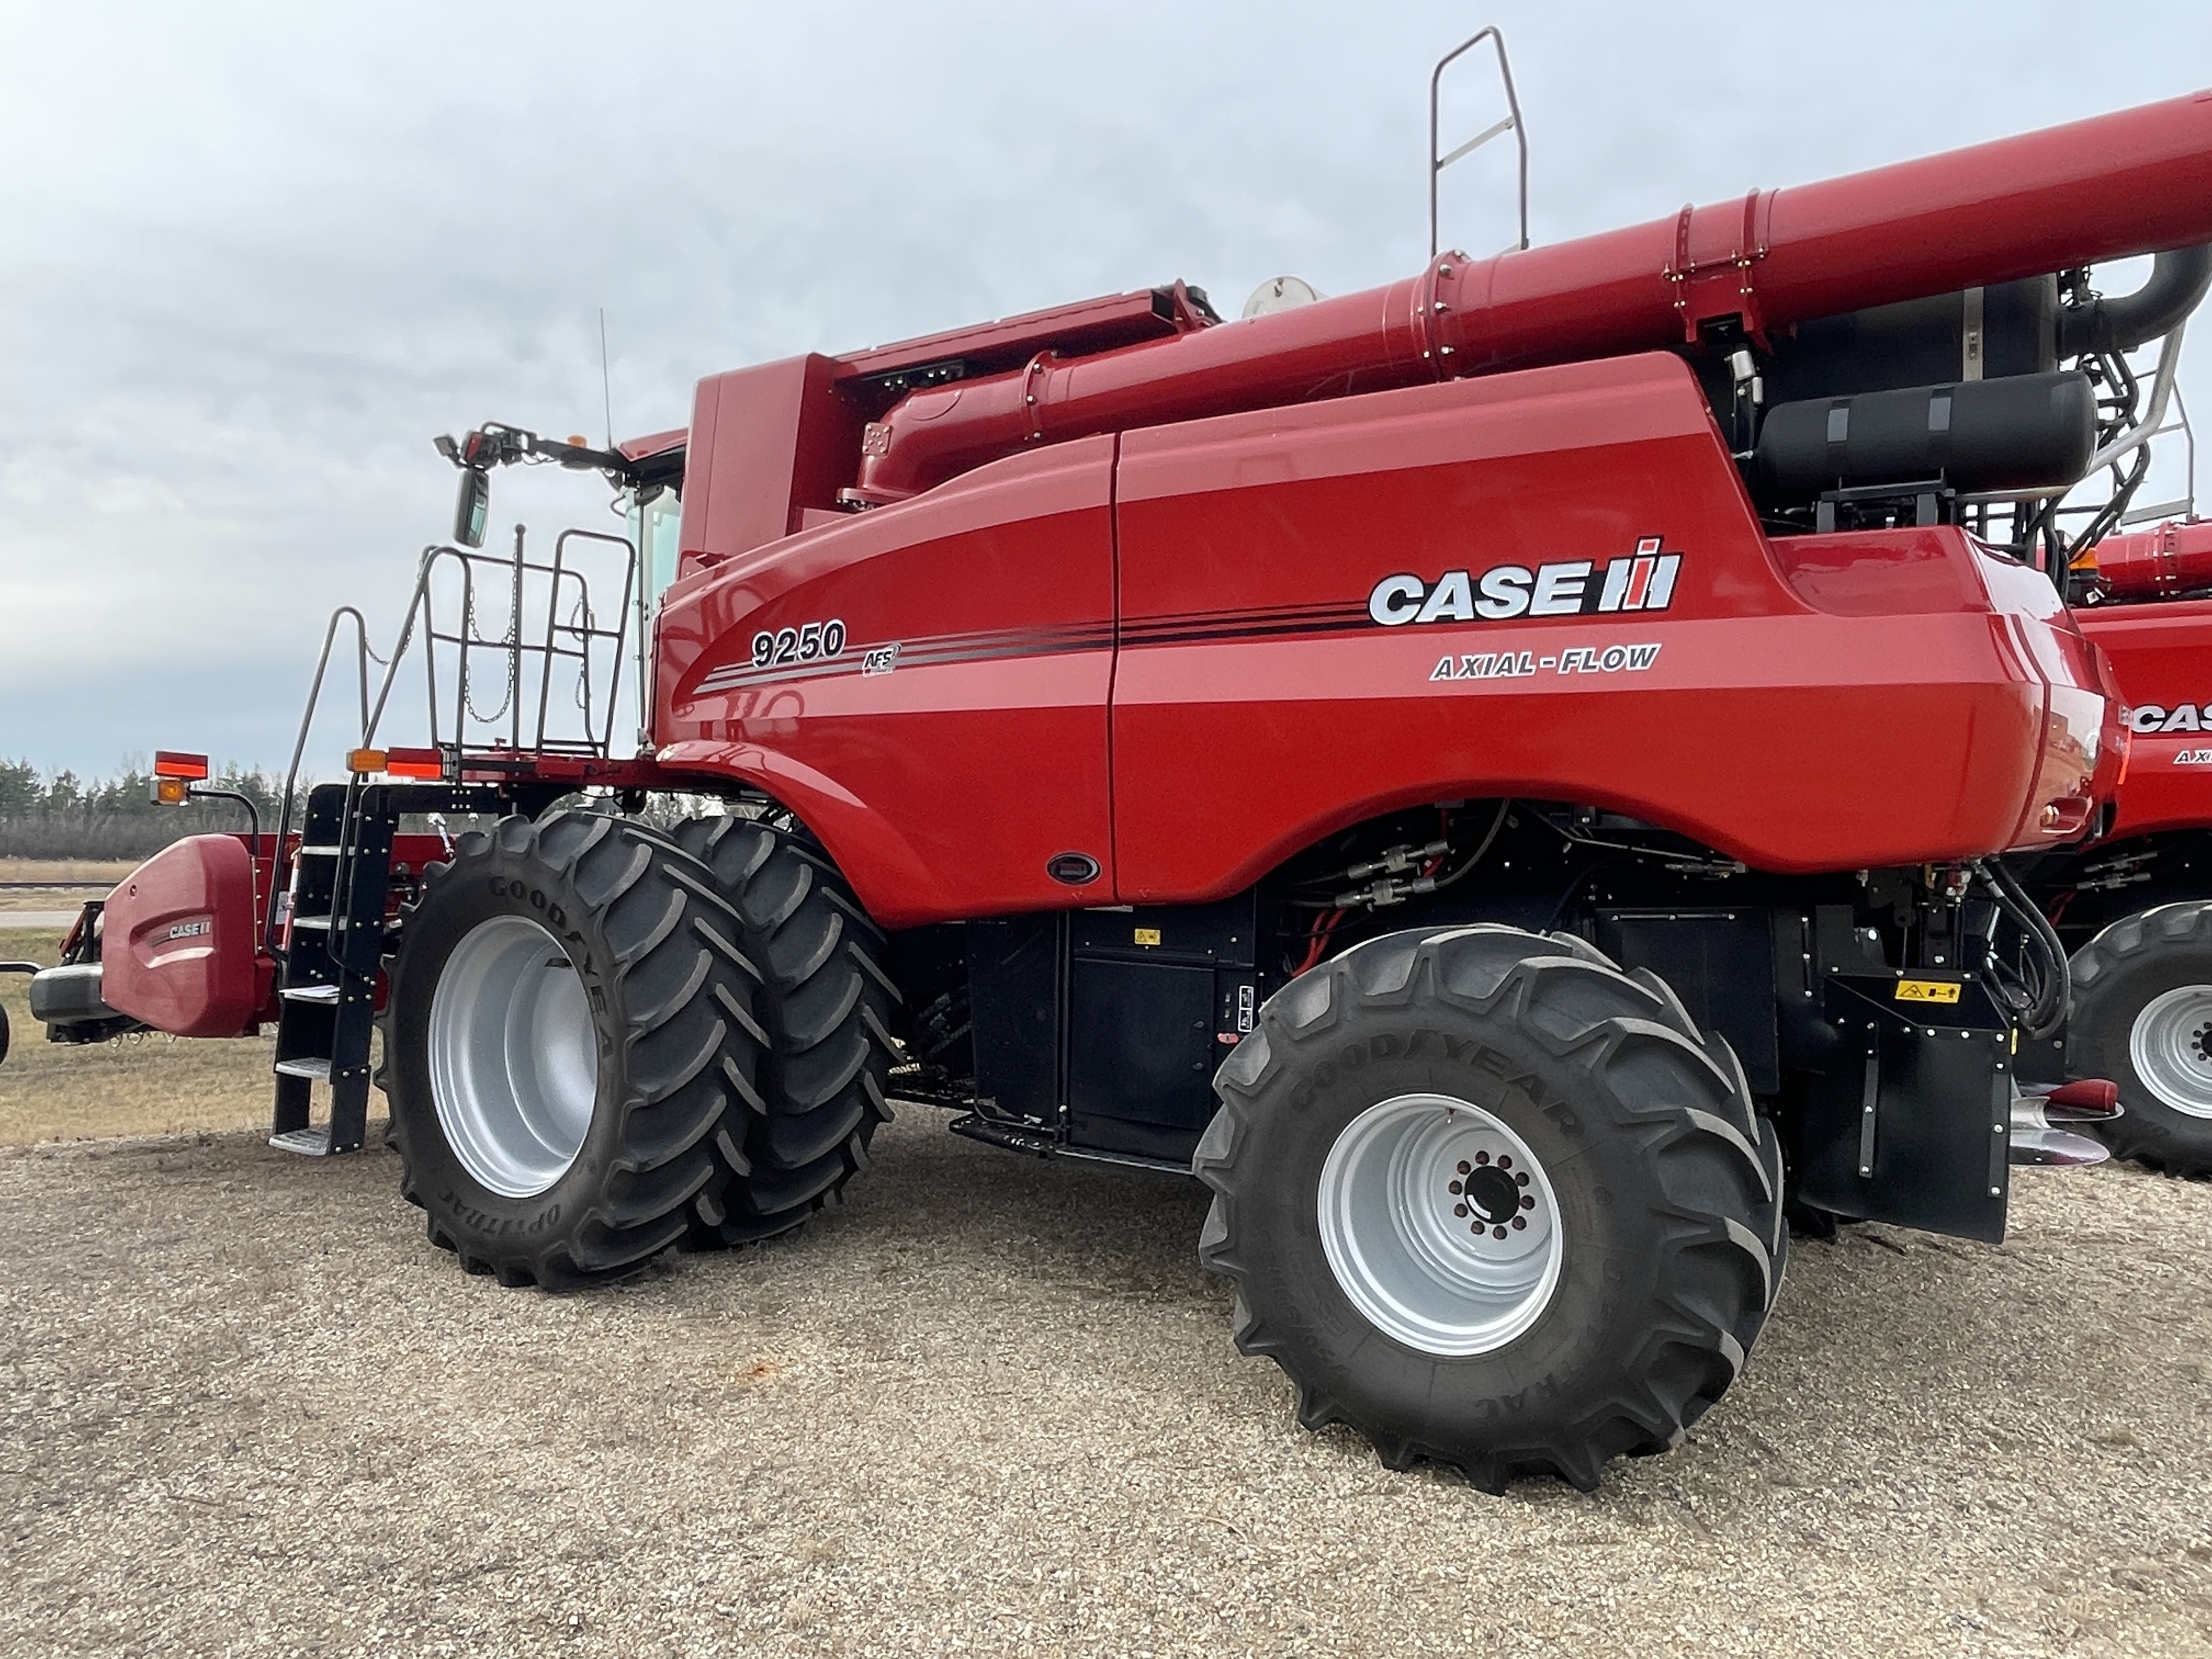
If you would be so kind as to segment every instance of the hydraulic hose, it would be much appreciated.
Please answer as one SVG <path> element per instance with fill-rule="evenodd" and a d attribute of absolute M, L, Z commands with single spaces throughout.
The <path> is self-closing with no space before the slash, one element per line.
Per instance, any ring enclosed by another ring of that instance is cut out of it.
<path fill-rule="evenodd" d="M 2002 863 L 1990 862 L 1980 866 L 1981 874 L 1996 893 L 2000 908 L 2033 939 L 2048 959 L 2042 994 L 2022 1017 L 2021 1032 L 2033 1041 L 2051 1036 L 2064 1025 L 2069 1006 L 2068 960 L 2063 945 L 2055 929 Z"/>

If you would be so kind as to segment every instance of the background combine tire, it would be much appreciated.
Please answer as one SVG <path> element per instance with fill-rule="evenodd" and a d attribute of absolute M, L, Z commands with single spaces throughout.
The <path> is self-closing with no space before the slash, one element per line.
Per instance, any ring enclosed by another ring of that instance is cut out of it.
<path fill-rule="evenodd" d="M 891 1116 L 885 1091 L 895 1048 L 888 1020 L 897 994 L 884 964 L 885 939 L 826 856 L 798 835 L 757 820 L 731 816 L 690 820 L 677 831 L 678 843 L 712 870 L 736 911 L 744 949 L 764 975 L 759 1006 L 768 1044 L 742 1139 L 745 1171 L 729 1188 L 723 1216 L 708 1230 L 723 1243 L 743 1243 L 787 1231 L 838 1199 L 846 1183 L 867 1165 L 867 1147 L 878 1126 Z"/>
<path fill-rule="evenodd" d="M 2069 1072 L 2074 1076 L 2109 1079 L 2118 1085 L 2124 1115 L 2092 1127 L 2118 1152 L 2177 1175 L 2212 1175 L 2212 902 L 2192 902 L 2158 907 L 2113 923 L 2074 956 L 2070 966 L 2073 1000 L 2069 1036 Z"/>
<path fill-rule="evenodd" d="M 456 1251 L 469 1271 L 495 1273 L 502 1283 L 566 1286 L 632 1270 L 681 1240 L 701 1216 L 718 1216 L 737 1149 L 728 1125 L 740 1121 L 758 1063 L 757 977 L 741 951 L 735 917 L 704 868 L 634 823 L 599 814 L 558 813 L 536 823 L 518 817 L 461 838 L 452 862 L 427 872 L 422 897 L 406 914 L 385 1017 L 383 1073 L 406 1198 L 427 1210 L 431 1240 Z"/>
<path fill-rule="evenodd" d="M 1580 939 L 1486 926 L 1388 936 L 1359 946 L 1279 991 L 1216 1079 L 1224 1103 L 1199 1147 L 1193 1168 L 1216 1194 L 1200 1242 L 1201 1261 L 1237 1282 L 1237 1345 L 1276 1360 L 1296 1384 L 1304 1426 L 1344 1421 L 1363 1431 L 1393 1469 L 1425 1456 L 1456 1466 L 1487 1491 L 1525 1474 L 1554 1474 L 1591 1491 L 1609 1457 L 1665 1450 L 1735 1380 L 1771 1307 L 1784 1262 L 1779 1141 L 1755 1115 L 1742 1072 L 1723 1042 L 1700 1035 L 1672 992 L 1649 974 L 1626 975 Z"/>

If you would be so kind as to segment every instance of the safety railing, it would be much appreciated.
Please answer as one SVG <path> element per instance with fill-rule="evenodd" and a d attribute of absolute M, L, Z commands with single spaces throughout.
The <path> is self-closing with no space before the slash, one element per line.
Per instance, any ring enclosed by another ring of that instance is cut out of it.
<path fill-rule="evenodd" d="M 375 655 L 363 614 L 351 605 L 337 607 L 326 627 L 286 775 L 275 847 L 281 860 L 295 815 L 301 769 L 343 629 L 351 624 L 358 715 L 356 748 L 373 747 L 411 646 L 422 646 L 429 746 L 451 754 L 475 749 L 608 757 L 611 753 L 622 678 L 629 655 L 636 655 L 638 698 L 645 696 L 642 620 L 636 616 L 641 579 L 638 548 L 627 537 L 572 527 L 557 535 L 550 559 L 531 558 L 520 525 L 509 556 L 436 544 L 423 550 L 407 608 L 389 658 Z M 594 605 L 591 578 L 618 565 L 621 592 L 609 623 Z M 574 550 L 579 544 L 609 550 L 599 570 L 587 569 Z M 501 701 L 488 716 L 477 704 L 487 682 L 501 686 Z M 268 940 L 275 946 L 279 907 L 270 905 Z M 639 628 L 636 653 L 624 651 L 634 623 Z M 373 698 L 370 690 L 372 663 L 382 671 Z"/>

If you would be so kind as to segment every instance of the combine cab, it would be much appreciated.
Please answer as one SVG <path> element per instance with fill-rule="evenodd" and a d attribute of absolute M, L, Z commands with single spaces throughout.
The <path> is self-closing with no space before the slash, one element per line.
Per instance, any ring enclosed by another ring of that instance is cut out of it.
<path fill-rule="evenodd" d="M 394 665 L 362 715 L 348 775 L 246 854 L 204 842 L 119 890 L 106 913 L 112 1007 L 166 1030 L 277 1019 L 276 1145 L 323 1153 L 360 1145 L 372 1081 L 386 1094 L 405 1194 L 466 1269 L 550 1286 L 624 1274 L 669 1247 L 736 1245 L 798 1226 L 859 1175 L 894 1098 L 944 1108 L 955 1131 L 1014 1152 L 1194 1174 L 1215 1195 L 1199 1252 L 1238 1287 L 1237 1341 L 1290 1373 L 1305 1424 L 1352 1423 L 1392 1467 L 1437 1458 L 1489 1487 L 1536 1473 L 1594 1486 L 1607 1459 L 1670 1447 L 1737 1376 L 1773 1308 L 1789 1243 L 1784 1208 L 2001 1238 L 2012 1163 L 2071 1154 L 2110 1091 L 2022 1085 L 2017 1053 L 2061 1031 L 2064 951 L 2007 860 L 2057 857 L 2109 828 L 2124 735 L 2100 658 L 2053 586 L 2067 554 L 2039 514 L 2100 459 L 2119 423 L 2087 265 L 2212 240 L 2212 102 L 2194 98 L 1486 260 L 1447 252 L 1401 283 L 1333 300 L 1285 280 L 1234 322 L 1180 283 L 841 356 L 808 356 L 702 380 L 687 429 L 602 451 L 494 426 L 441 445 L 463 477 L 454 544 L 426 552 Z M 634 536 L 482 552 L 491 472 L 532 459 L 601 471 L 629 496 Z M 380 746 L 386 703 L 404 666 L 426 674 L 427 744 Z M 611 688 L 634 675 L 644 732 L 617 739 Z M 213 944 L 172 951 L 161 931 L 206 917 Z M 680 823 L 646 808 L 674 795 L 716 804 Z"/>

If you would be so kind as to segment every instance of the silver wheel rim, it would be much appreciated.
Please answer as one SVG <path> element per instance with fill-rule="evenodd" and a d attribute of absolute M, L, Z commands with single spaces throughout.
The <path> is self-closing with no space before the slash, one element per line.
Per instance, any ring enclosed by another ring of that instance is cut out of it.
<path fill-rule="evenodd" d="M 1408 1347 L 1444 1358 L 1492 1352 L 1524 1334 L 1544 1312 L 1557 1289 L 1564 1253 L 1555 1197 L 1544 1170 L 1525 1142 L 1499 1118 L 1465 1100 L 1437 1094 L 1409 1094 L 1383 1101 L 1363 1112 L 1340 1132 L 1323 1164 L 1316 1205 L 1324 1252 L 1340 1287 L 1370 1324 Z"/>
<path fill-rule="evenodd" d="M 2130 1033 L 2130 1056 L 2135 1073 L 2161 1104 L 2193 1117 L 2212 1119 L 2212 985 L 2177 987 L 2153 1000 L 2138 1012 Z"/>
<path fill-rule="evenodd" d="M 551 933 L 531 920 L 510 916 L 485 921 L 465 935 L 447 960 L 433 996 L 428 1024 L 428 1055 L 434 1106 L 449 1146 L 470 1175 L 492 1193 L 515 1198 L 532 1197 L 550 1188 L 575 1162 L 592 1119 L 598 1083 L 594 1031 L 580 979 Z"/>

